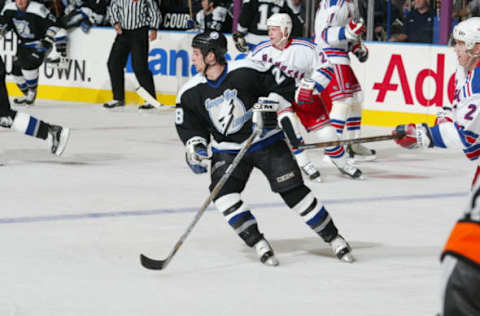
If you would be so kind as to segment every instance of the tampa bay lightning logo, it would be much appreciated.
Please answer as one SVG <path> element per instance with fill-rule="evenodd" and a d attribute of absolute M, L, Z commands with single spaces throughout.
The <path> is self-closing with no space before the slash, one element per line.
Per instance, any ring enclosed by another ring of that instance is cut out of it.
<path fill-rule="evenodd" d="M 237 89 L 232 90 L 228 89 L 223 92 L 222 95 L 213 99 L 208 98 L 205 102 L 205 107 L 209 114 L 211 120 L 216 129 L 221 133 L 225 135 L 233 134 L 237 132 L 241 129 L 245 122 L 251 118 L 251 112 L 247 112 L 244 103 L 237 96 Z"/>
<path fill-rule="evenodd" d="M 30 27 L 28 22 L 24 20 L 18 20 L 14 18 L 13 21 L 13 23 L 18 33 L 21 37 L 31 39 L 29 38 L 34 38 L 34 34 L 31 32 Z"/>

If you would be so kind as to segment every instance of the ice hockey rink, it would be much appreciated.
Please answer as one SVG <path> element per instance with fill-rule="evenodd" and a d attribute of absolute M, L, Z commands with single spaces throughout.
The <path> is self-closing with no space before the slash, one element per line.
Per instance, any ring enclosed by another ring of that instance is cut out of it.
<path fill-rule="evenodd" d="M 243 197 L 256 216 L 262 231 L 275 249 L 280 265 L 273 268 L 262 265 L 256 257 L 254 250 L 246 247 L 225 222 L 222 216 L 210 207 L 167 268 L 162 271 L 145 270 L 139 263 L 140 252 L 160 260 L 166 257 L 208 195 L 209 176 L 193 174 L 185 163 L 183 146 L 176 136 L 173 110 L 139 113 L 135 106 L 128 106 L 122 111 L 106 111 L 99 105 L 45 101 L 39 100 L 34 107 L 18 108 L 48 122 L 72 127 L 70 142 L 63 156 L 58 158 L 50 154 L 44 142 L 4 129 L 0 130 L 0 193 L 0 316 L 33 315 L 37 316 L 178 315 L 349 315 L 374 316 L 397 315 L 433 315 L 438 311 L 440 278 L 439 253 L 454 223 L 463 212 L 475 166 L 460 153 L 441 150 L 419 151 L 402 149 L 391 141 L 370 144 L 378 153 L 376 161 L 356 164 L 368 178 L 364 181 L 355 181 L 344 178 L 331 166 L 322 160 L 320 151 L 310 151 L 310 156 L 324 175 L 324 183 L 307 183 L 329 210 L 341 232 L 350 242 L 357 260 L 354 264 L 343 263 L 332 256 L 330 248 L 272 193 L 267 182 L 259 172 L 253 173 Z M 364 137 L 389 133 L 391 128 L 364 127 Z"/>

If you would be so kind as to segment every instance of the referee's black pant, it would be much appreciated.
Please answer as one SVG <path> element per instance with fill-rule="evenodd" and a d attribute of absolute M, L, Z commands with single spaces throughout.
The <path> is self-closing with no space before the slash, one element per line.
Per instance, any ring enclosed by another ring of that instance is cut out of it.
<path fill-rule="evenodd" d="M 131 53 L 132 66 L 136 77 L 140 85 L 150 93 L 155 98 L 155 91 L 152 73 L 148 67 L 148 55 L 149 49 L 148 26 L 133 30 L 123 30 L 123 34 L 117 34 L 115 40 L 111 49 L 107 64 L 112 87 L 113 95 L 115 100 L 125 101 L 124 70 L 128 57 L 129 53 Z"/>

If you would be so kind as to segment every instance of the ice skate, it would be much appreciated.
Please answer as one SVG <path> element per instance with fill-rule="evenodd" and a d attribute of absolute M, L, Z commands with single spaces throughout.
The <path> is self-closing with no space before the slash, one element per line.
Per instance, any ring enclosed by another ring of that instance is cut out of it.
<path fill-rule="evenodd" d="M 67 128 L 62 127 L 57 125 L 51 125 L 48 130 L 48 141 L 50 142 L 51 150 L 52 154 L 59 156 L 62 154 L 65 149 L 67 143 L 69 138 L 70 130 Z"/>
<path fill-rule="evenodd" d="M 13 101 L 15 105 L 32 105 L 35 103 L 36 95 L 36 90 L 32 89 L 29 89 L 26 95 L 19 97 L 14 98 Z"/>
<path fill-rule="evenodd" d="M 274 255 L 274 253 L 272 248 L 268 242 L 264 239 L 262 239 L 255 244 L 255 249 L 258 256 L 261 262 L 266 265 L 271 266 L 275 266 L 279 265 L 279 262 Z"/>
<path fill-rule="evenodd" d="M 119 108 L 123 108 L 125 105 L 124 101 L 116 100 L 112 100 L 103 104 L 103 107 L 107 109 Z"/>
<path fill-rule="evenodd" d="M 322 182 L 322 179 L 320 173 L 314 165 L 310 162 L 307 163 L 307 164 L 301 167 L 301 169 L 310 180 L 318 182 Z"/>
<path fill-rule="evenodd" d="M 140 111 L 149 110 L 155 109 L 156 108 L 152 105 L 148 103 L 146 103 L 144 104 L 139 106 L 139 108 L 138 108 Z"/>
<path fill-rule="evenodd" d="M 330 245 L 333 251 L 339 260 L 349 263 L 353 263 L 355 260 L 351 252 L 351 248 L 347 241 L 339 234 L 330 242 Z"/>
<path fill-rule="evenodd" d="M 361 144 L 351 144 L 346 147 L 346 150 L 350 158 L 356 161 L 371 161 L 376 159 L 376 151 L 372 149 L 370 149 L 366 147 Z"/>
<path fill-rule="evenodd" d="M 342 174 L 346 177 L 356 180 L 365 180 L 365 178 L 362 174 L 361 170 L 355 167 L 347 161 L 344 158 L 342 162 L 338 161 L 338 162 L 334 159 L 330 159 L 333 163 Z"/>

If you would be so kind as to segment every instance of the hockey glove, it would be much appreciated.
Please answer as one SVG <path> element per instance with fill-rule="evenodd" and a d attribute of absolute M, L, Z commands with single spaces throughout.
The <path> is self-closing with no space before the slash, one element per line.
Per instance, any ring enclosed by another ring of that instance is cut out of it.
<path fill-rule="evenodd" d="M 186 161 L 189 166 L 195 174 L 207 173 L 208 161 L 209 158 L 207 150 L 207 143 L 205 139 L 201 137 L 196 136 L 189 139 L 186 143 Z"/>
<path fill-rule="evenodd" d="M 411 149 L 422 148 L 429 148 L 433 147 L 433 143 L 431 131 L 426 123 L 417 124 L 411 123 L 407 125 L 398 125 L 392 134 L 400 133 L 405 135 L 404 137 L 400 138 L 394 140 L 397 144 L 405 148 Z"/>
<path fill-rule="evenodd" d="M 314 81 L 310 79 L 305 79 L 305 78 L 300 81 L 300 84 L 296 91 L 295 98 L 296 103 L 300 106 L 313 103 L 313 94 L 315 86 L 315 81 Z"/>
<path fill-rule="evenodd" d="M 364 42 L 358 42 L 354 44 L 352 48 L 352 52 L 362 64 L 364 62 L 368 59 L 368 52 L 369 54 L 368 48 L 362 43 Z"/>
<path fill-rule="evenodd" d="M 435 125 L 444 123 L 449 122 L 454 122 L 454 120 L 452 110 L 450 107 L 444 107 L 439 111 L 437 112 L 435 121 Z"/>
<path fill-rule="evenodd" d="M 253 107 L 253 113 L 252 120 L 254 129 L 262 130 L 262 136 L 272 129 L 276 129 L 278 125 L 277 111 L 279 107 L 279 102 L 265 97 L 260 97 Z"/>
<path fill-rule="evenodd" d="M 54 42 L 55 44 L 55 39 L 49 36 L 46 36 L 46 37 L 40 40 L 40 46 L 38 46 L 37 50 L 40 51 L 48 51 L 52 49 Z"/>
<path fill-rule="evenodd" d="M 353 41 L 358 41 L 361 37 L 364 32 L 365 34 L 366 28 L 363 19 L 356 21 L 352 19 L 346 27 L 345 25 L 345 36 L 348 40 Z"/>
<path fill-rule="evenodd" d="M 244 34 L 240 32 L 237 32 L 233 34 L 233 38 L 235 42 L 235 46 L 239 52 L 246 52 L 248 51 L 248 47 L 246 41 L 244 37 Z"/>

